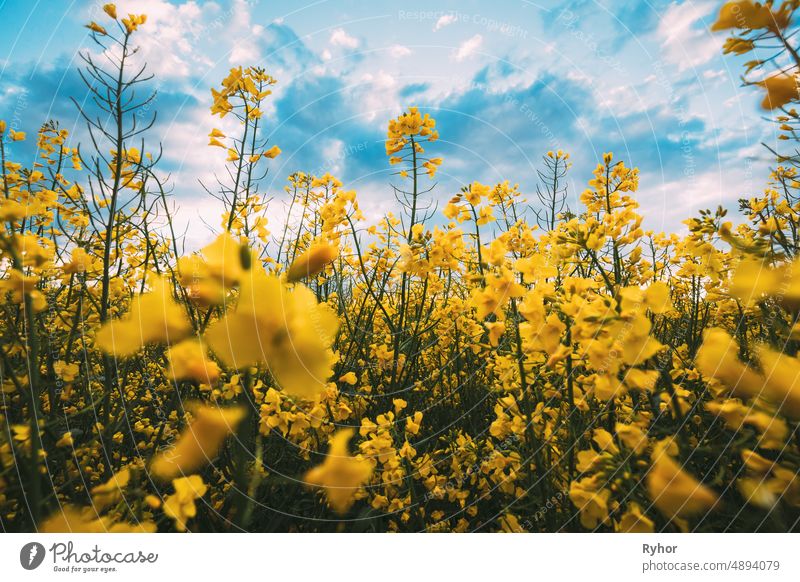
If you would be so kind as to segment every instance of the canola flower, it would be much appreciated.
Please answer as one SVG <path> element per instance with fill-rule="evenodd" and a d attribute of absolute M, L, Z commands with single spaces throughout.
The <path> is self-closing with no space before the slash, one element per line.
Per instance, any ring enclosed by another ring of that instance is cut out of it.
<path fill-rule="evenodd" d="M 159 277 L 154 282 L 150 290 L 134 298 L 129 312 L 125 317 L 110 321 L 98 329 L 95 340 L 97 347 L 106 352 L 119 356 L 129 356 L 148 344 L 179 339 L 190 331 L 190 323 L 184 311 L 172 298 L 169 284 Z"/>
<path fill-rule="evenodd" d="M 351 430 L 341 430 L 332 437 L 325 462 L 306 473 L 305 480 L 308 484 L 323 487 L 329 503 L 336 513 L 343 514 L 353 505 L 358 487 L 368 481 L 373 471 L 373 466 L 367 459 L 348 456 L 347 446 L 355 431 Z"/>
<path fill-rule="evenodd" d="M 188 474 L 211 462 L 221 448 L 226 437 L 235 432 L 245 413 L 241 408 L 220 409 L 197 404 L 189 407 L 193 413 L 194 419 L 177 439 L 173 446 L 161 452 L 151 461 L 150 472 L 154 477 L 165 480 L 173 479 L 180 475 Z"/>
<path fill-rule="evenodd" d="M 210 326 L 205 336 L 210 347 L 227 367 L 237 369 L 260 365 L 267 366 L 277 382 L 288 393 L 311 399 L 325 388 L 328 379 L 332 374 L 333 353 L 330 348 L 339 325 L 337 316 L 326 304 L 318 304 L 311 290 L 299 284 L 288 290 L 278 277 L 269 275 L 262 271 L 252 271 L 242 282 L 236 309 Z"/>
<path fill-rule="evenodd" d="M 167 497 L 164 501 L 163 509 L 166 515 L 174 520 L 176 529 L 181 530 L 187 530 L 187 522 L 197 515 L 197 507 L 196 502 L 206 494 L 207 490 L 207 486 L 198 475 L 192 475 L 191 476 L 178 478 L 172 481 L 175 492 Z"/>
<path fill-rule="evenodd" d="M 687 218 L 684 235 L 647 231 L 637 200 L 641 174 L 609 151 L 601 156 L 584 191 L 568 199 L 562 190 L 572 162 L 564 150 L 544 153 L 537 207 L 511 179 L 492 184 L 471 181 L 457 192 L 442 192 L 436 184 L 439 130 L 433 112 L 412 106 L 387 122 L 386 161 L 400 208 L 372 221 L 359 208 L 358 194 L 333 175 L 293 171 L 280 192 L 267 192 L 260 178 L 282 150 L 271 141 L 270 96 L 276 80 L 260 67 L 236 67 L 211 92 L 208 107 L 223 129 L 208 127 L 209 146 L 226 166 L 217 193 L 224 206 L 217 231 L 198 252 L 185 253 L 173 229 L 173 211 L 155 182 L 157 158 L 145 139 L 104 142 L 102 163 L 91 163 L 91 150 L 53 122 L 27 134 L 0 121 L 3 184 L 0 288 L 5 314 L 0 327 L 0 518 L 6 530 L 56 532 L 249 531 L 579 531 L 638 532 L 795 530 L 800 516 L 800 466 L 796 432 L 800 417 L 800 269 L 800 181 L 794 154 L 779 154 L 763 193 L 741 201 L 741 215 L 732 219 L 722 207 Z M 720 48 L 737 55 L 793 42 L 796 4 L 742 1 L 723 3 L 714 29 L 733 35 Z M 791 52 L 780 54 L 781 71 L 760 60 L 745 64 L 746 81 L 787 140 L 795 139 L 798 67 Z M 132 51 L 147 17 L 121 14 L 108 3 L 89 26 L 95 40 Z M 7 142 L 27 140 L 33 134 L 42 157 L 30 168 L 7 155 Z M 113 91 L 141 87 L 119 60 L 92 78 L 124 80 Z M 135 109 L 110 118 L 125 132 Z M 286 203 L 282 223 L 274 219 L 277 200 Z"/>

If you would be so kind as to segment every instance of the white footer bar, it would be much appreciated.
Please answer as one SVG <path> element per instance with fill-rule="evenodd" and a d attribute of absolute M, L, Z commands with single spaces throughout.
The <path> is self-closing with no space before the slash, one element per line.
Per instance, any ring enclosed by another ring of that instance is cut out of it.
<path fill-rule="evenodd" d="M 128 581 L 184 579 L 197 580 L 281 580 L 316 580 L 331 582 L 361 580 L 369 576 L 381 582 L 439 580 L 480 581 L 570 579 L 583 575 L 593 582 L 655 579 L 668 580 L 800 580 L 800 538 L 795 534 L 674 534 L 670 535 L 604 534 L 429 534 L 407 535 L 375 534 L 89 534 L 65 535 L 0 534 L 0 580 L 91 580 Z"/>

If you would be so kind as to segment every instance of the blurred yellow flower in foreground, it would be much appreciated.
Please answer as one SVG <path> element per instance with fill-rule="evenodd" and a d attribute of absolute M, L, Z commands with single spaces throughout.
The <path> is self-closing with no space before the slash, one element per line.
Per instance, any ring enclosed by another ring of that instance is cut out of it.
<path fill-rule="evenodd" d="M 266 364 L 277 382 L 285 391 L 296 396 L 311 399 L 324 390 L 331 375 L 334 356 L 330 347 L 340 324 L 337 315 L 327 304 L 318 304 L 313 292 L 299 283 L 289 289 L 276 276 L 269 276 L 262 270 L 254 270 L 242 281 L 238 303 L 235 310 L 213 324 L 205 335 L 207 342 L 226 367 L 238 369 Z"/>
<path fill-rule="evenodd" d="M 162 452 L 153 459 L 149 470 L 152 475 L 163 480 L 168 480 L 195 471 L 210 462 L 217 454 L 227 436 L 233 433 L 246 414 L 244 408 L 220 408 L 199 404 L 190 404 L 187 408 L 192 411 L 194 419 L 171 448 Z"/>
<path fill-rule="evenodd" d="M 731 29 L 747 29 L 756 30 L 761 29 L 780 30 L 787 26 L 789 18 L 789 13 L 783 9 L 773 12 L 770 5 L 766 3 L 754 2 L 750 0 L 739 0 L 725 3 L 720 10 L 717 21 L 712 25 L 711 30 L 716 31 Z"/>
<path fill-rule="evenodd" d="M 44 521 L 39 529 L 39 533 L 153 533 L 157 530 L 154 522 L 144 521 L 137 523 L 116 523 L 108 516 L 98 518 L 94 508 L 86 508 L 80 509 L 73 506 L 65 505 L 61 510 Z"/>
<path fill-rule="evenodd" d="M 305 479 L 308 484 L 324 487 L 327 498 L 333 510 L 342 515 L 346 513 L 355 501 L 355 495 L 359 487 L 370 479 L 373 469 L 372 464 L 364 458 L 358 457 L 351 457 L 348 453 L 348 444 L 354 433 L 353 429 L 345 429 L 337 432 L 331 440 L 327 458 L 323 464 L 312 469 L 306 473 Z"/>
<path fill-rule="evenodd" d="M 795 76 L 783 74 L 777 74 L 756 83 L 767 91 L 761 104 L 762 108 L 768 110 L 776 109 L 800 98 L 800 91 L 798 87 L 798 81 Z"/>
<path fill-rule="evenodd" d="M 643 513 L 640 506 L 637 503 L 633 502 L 628 505 L 628 509 L 621 517 L 617 530 L 626 533 L 652 533 L 654 530 L 654 522 Z"/>
<path fill-rule="evenodd" d="M 683 471 L 676 461 L 669 456 L 663 448 L 657 446 L 653 456 L 653 464 L 646 478 L 647 491 L 655 506 L 669 519 L 684 518 L 703 512 L 713 507 L 717 500 L 716 494 L 689 474 Z"/>
<path fill-rule="evenodd" d="M 756 373 L 738 359 L 739 345 L 725 330 L 718 328 L 709 328 L 703 332 L 704 341 L 696 356 L 696 364 L 699 371 L 707 378 L 714 378 L 720 381 L 736 396 L 752 396 L 758 394 L 763 385 L 763 379 Z"/>
<path fill-rule="evenodd" d="M 147 344 L 179 339 L 190 331 L 191 327 L 183 308 L 174 301 L 171 294 L 170 286 L 164 278 L 158 277 L 153 282 L 149 292 L 136 296 L 133 300 L 129 312 L 126 317 L 105 323 L 96 333 L 96 345 L 105 352 L 122 357 L 130 356 Z"/>
<path fill-rule="evenodd" d="M 92 496 L 93 504 L 96 510 L 100 511 L 108 506 L 118 503 L 123 497 L 122 490 L 128 486 L 131 476 L 130 468 L 126 467 L 115 473 L 107 482 L 93 488 L 91 492 Z"/>
<path fill-rule="evenodd" d="M 170 348 L 168 352 L 172 375 L 175 380 L 189 379 L 204 384 L 211 384 L 217 381 L 221 374 L 220 367 L 208 356 L 206 346 L 196 339 L 187 339 Z"/>
<path fill-rule="evenodd" d="M 287 272 L 287 281 L 294 282 L 311 277 L 321 272 L 326 266 L 337 258 L 338 254 L 338 247 L 325 242 L 320 242 L 314 244 L 297 258 L 291 265 Z"/>
<path fill-rule="evenodd" d="M 175 528 L 184 532 L 187 528 L 187 522 L 196 515 L 197 511 L 195 501 L 205 495 L 208 487 L 198 475 L 190 475 L 192 476 L 175 479 L 173 485 L 175 489 L 175 493 L 169 496 L 164 500 L 163 509 L 165 514 L 175 520 Z"/>

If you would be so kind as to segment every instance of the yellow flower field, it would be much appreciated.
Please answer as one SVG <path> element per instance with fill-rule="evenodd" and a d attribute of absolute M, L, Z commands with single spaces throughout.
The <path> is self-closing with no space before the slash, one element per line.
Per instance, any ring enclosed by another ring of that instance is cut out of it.
<path fill-rule="evenodd" d="M 202 250 L 183 252 L 172 221 L 177 210 L 158 167 L 159 148 L 148 149 L 140 109 L 149 105 L 146 75 L 130 62 L 147 15 L 124 15 L 108 3 L 101 18 L 87 26 L 112 59 L 85 61 L 83 73 L 110 122 L 84 114 L 91 138 L 78 145 L 56 121 L 23 133 L 2 122 L 0 380 L 0 522 L 4 531 L 140 532 L 512 532 L 797 531 L 800 523 L 800 155 L 771 151 L 775 163 L 761 196 L 686 218 L 681 235 L 645 230 L 636 197 L 640 172 L 612 153 L 602 154 L 577 208 L 568 208 L 561 186 L 573 163 L 565 150 L 542 152 L 544 187 L 536 201 L 510 180 L 491 185 L 474 182 L 454 193 L 433 188 L 437 171 L 448 163 L 437 154 L 439 129 L 433 116 L 413 106 L 387 122 L 386 163 L 395 171 L 386 196 L 397 196 L 399 211 L 371 222 L 360 211 L 358 193 L 331 175 L 288 175 L 283 193 L 268 193 L 258 185 L 281 149 L 263 138 L 274 78 L 262 67 L 235 67 L 206 97 L 219 121 L 237 120 L 237 133 L 208 126 L 209 148 L 219 148 L 229 169 L 213 194 L 226 209 Z M 797 142 L 800 60 L 795 45 L 798 1 L 759 4 L 746 0 L 723 4 L 714 28 L 732 35 L 719 49 L 741 56 L 760 46 L 772 46 L 777 58 L 749 62 L 743 78 L 788 143 Z M 8 141 L 37 140 L 39 162 L 27 168 L 6 155 Z M 288 201 L 294 218 L 273 233 L 265 212 L 275 196 Z"/>

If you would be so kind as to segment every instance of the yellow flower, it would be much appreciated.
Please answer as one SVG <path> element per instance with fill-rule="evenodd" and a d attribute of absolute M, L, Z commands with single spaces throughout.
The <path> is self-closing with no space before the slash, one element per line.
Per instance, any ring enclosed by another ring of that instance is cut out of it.
<path fill-rule="evenodd" d="M 361 457 L 351 457 L 348 452 L 348 444 L 354 433 L 354 429 L 344 429 L 337 432 L 332 438 L 327 456 L 323 464 L 312 469 L 306 473 L 305 480 L 308 484 L 323 487 L 329 503 L 333 510 L 341 515 L 345 514 L 350 508 L 354 502 L 358 488 L 370 479 L 373 469 L 372 463 Z"/>
<path fill-rule="evenodd" d="M 333 352 L 331 348 L 339 323 L 338 317 L 327 304 L 318 304 L 315 295 L 303 285 L 297 284 L 290 290 L 276 276 L 268 276 L 263 270 L 255 269 L 242 283 L 236 310 L 211 326 L 205 335 L 209 345 L 226 366 L 237 369 L 266 364 L 279 385 L 287 392 L 296 396 L 312 399 L 326 388 L 328 378 L 332 375 Z"/>
<path fill-rule="evenodd" d="M 10 129 L 9 132 L 9 136 L 12 141 L 22 141 L 26 139 L 26 132 L 16 131 L 14 129 Z"/>
<path fill-rule="evenodd" d="M 103 533 L 107 531 L 106 523 L 102 520 L 96 518 L 96 514 L 94 515 L 95 519 L 91 519 L 86 513 L 70 506 L 64 506 L 61 510 L 44 521 L 39 528 L 40 533 Z"/>
<path fill-rule="evenodd" d="M 349 385 L 355 385 L 358 381 L 355 373 L 351 371 L 343 375 L 339 378 L 339 382 L 345 383 Z"/>
<path fill-rule="evenodd" d="M 732 53 L 738 55 L 744 54 L 752 50 L 755 45 L 753 41 L 748 39 L 744 39 L 737 37 L 731 37 L 725 40 L 723 47 L 723 53 L 728 54 Z"/>
<path fill-rule="evenodd" d="M 766 510 L 772 509 L 778 500 L 778 496 L 770 487 L 770 482 L 762 478 L 744 477 L 736 481 L 737 488 L 742 496 L 748 503 Z"/>
<path fill-rule="evenodd" d="M 626 371 L 624 381 L 626 386 L 633 389 L 644 390 L 652 392 L 654 389 L 660 373 L 656 370 L 643 370 L 636 368 L 631 368 Z"/>
<path fill-rule="evenodd" d="M 295 282 L 305 278 L 309 278 L 323 271 L 326 266 L 337 258 L 339 250 L 337 246 L 328 243 L 323 241 L 313 244 L 292 263 L 287 272 L 287 282 Z"/>
<path fill-rule="evenodd" d="M 571 482 L 569 494 L 570 498 L 579 511 L 581 524 L 588 529 L 595 529 L 599 524 L 608 521 L 608 503 L 611 493 L 606 489 L 602 489 L 598 475 Z"/>
<path fill-rule="evenodd" d="M 267 158 L 274 159 L 283 152 L 276 144 L 269 149 L 265 151 L 262 155 Z"/>
<path fill-rule="evenodd" d="M 74 363 L 68 364 L 60 360 L 53 364 L 54 371 L 60 378 L 66 382 L 73 382 L 80 372 L 79 365 Z"/>
<path fill-rule="evenodd" d="M 627 533 L 654 533 L 654 522 L 643 513 L 640 506 L 634 502 L 629 503 L 626 511 L 620 519 L 617 529 L 617 531 Z"/>
<path fill-rule="evenodd" d="M 65 447 L 65 448 L 74 446 L 73 437 L 71 431 L 68 431 L 63 434 L 56 443 L 56 447 Z"/>
<path fill-rule="evenodd" d="M 152 509 L 159 509 L 162 505 L 162 500 L 158 496 L 150 494 L 144 497 L 144 502 Z"/>
<path fill-rule="evenodd" d="M 653 463 L 646 477 L 646 487 L 653 504 L 669 519 L 686 518 L 712 508 L 717 500 L 717 496 L 707 487 L 703 485 L 685 471 L 661 448 L 657 448 L 653 453 Z"/>
<path fill-rule="evenodd" d="M 494 322 L 487 322 L 484 324 L 488 331 L 488 334 L 490 345 L 497 348 L 499 341 L 500 337 L 505 333 L 506 327 L 504 322 L 500 321 Z"/>
<path fill-rule="evenodd" d="M 429 178 L 434 178 L 438 169 L 442 162 L 442 158 L 432 158 L 421 165 L 427 172 Z"/>
<path fill-rule="evenodd" d="M 721 8 L 717 21 L 712 25 L 711 30 L 716 31 L 731 29 L 756 30 L 765 28 L 775 31 L 785 28 L 789 20 L 790 12 L 781 8 L 778 12 L 773 12 L 770 5 L 749 0 L 727 1 Z"/>
<path fill-rule="evenodd" d="M 64 272 L 69 274 L 76 273 L 84 273 L 91 270 L 93 263 L 93 257 L 82 248 L 76 247 L 72 252 L 71 261 L 64 265 Z"/>
<path fill-rule="evenodd" d="M 515 270 L 521 273 L 525 282 L 530 283 L 539 282 L 551 277 L 555 277 L 558 273 L 557 269 L 552 265 L 544 255 L 540 254 L 517 260 L 514 265 Z"/>
<path fill-rule="evenodd" d="M 654 314 L 661 314 L 665 313 L 671 309 L 670 292 L 669 286 L 665 282 L 658 281 L 651 284 L 644 292 L 644 303 Z"/>
<path fill-rule="evenodd" d="M 89 23 L 86 27 L 94 32 L 104 36 L 108 34 L 105 28 L 98 24 L 93 21 Z"/>
<path fill-rule="evenodd" d="M 123 499 L 122 490 L 126 488 L 130 482 L 131 474 L 130 469 L 126 467 L 113 475 L 106 483 L 96 486 L 91 490 L 93 505 L 97 511 L 101 511 L 108 506 L 116 504 Z"/>
<path fill-rule="evenodd" d="M 238 285 L 243 276 L 247 272 L 243 264 L 244 258 L 251 262 L 250 252 L 246 246 L 241 244 L 228 233 L 222 233 L 213 242 L 202 249 L 199 254 L 181 257 L 178 264 L 181 284 L 187 289 L 190 298 L 203 305 L 218 304 L 224 300 L 226 290 Z"/>
<path fill-rule="evenodd" d="M 154 280 L 149 292 L 136 296 L 132 302 L 130 310 L 126 318 L 109 321 L 98 330 L 95 340 L 97 347 L 108 353 L 123 357 L 132 355 L 146 344 L 173 341 L 179 339 L 191 330 L 191 325 L 182 307 L 173 300 L 170 287 L 166 279 L 159 277 Z"/>
<path fill-rule="evenodd" d="M 0 219 L 4 222 L 15 222 L 26 217 L 28 214 L 29 209 L 15 200 L 11 199 L 0 200 Z"/>
<path fill-rule="evenodd" d="M 800 359 L 779 353 L 761 346 L 757 351 L 764 378 L 764 393 L 778 408 L 781 413 L 791 420 L 800 420 Z"/>
<path fill-rule="evenodd" d="M 489 205 L 480 207 L 479 216 L 476 223 L 479 226 L 487 224 L 496 220 L 496 219 L 493 213 L 493 208 Z"/>
<path fill-rule="evenodd" d="M 122 19 L 122 22 L 128 34 L 129 34 L 137 30 L 139 26 L 145 23 L 147 19 L 147 15 L 143 14 L 139 15 L 128 14 L 128 17 Z"/>
<path fill-rule="evenodd" d="M 172 376 L 176 381 L 187 379 L 204 384 L 212 384 L 219 379 L 221 371 L 218 365 L 208 357 L 206 346 L 199 339 L 187 339 L 169 348 L 168 353 Z"/>
<path fill-rule="evenodd" d="M 153 522 L 145 521 L 133 524 L 129 523 L 116 523 L 108 516 L 97 518 L 97 514 L 94 508 L 89 507 L 81 509 L 68 505 L 64 505 L 61 510 L 44 521 L 39 528 L 39 533 L 152 533 L 156 532 L 156 526 Z"/>
<path fill-rule="evenodd" d="M 191 519 L 196 516 L 197 510 L 195 501 L 203 497 L 207 490 L 207 486 L 203 481 L 201 477 L 197 475 L 190 475 L 192 476 L 174 479 L 172 483 L 175 489 L 175 493 L 166 497 L 164 501 L 163 508 L 164 513 L 169 517 L 175 520 L 175 528 L 184 532 L 187 528 L 187 522 Z"/>
<path fill-rule="evenodd" d="M 745 396 L 752 396 L 758 394 L 763 386 L 763 379 L 738 359 L 739 345 L 726 331 L 718 328 L 709 328 L 704 331 L 703 335 L 704 341 L 697 353 L 696 364 L 699 371 L 707 378 L 715 378 L 721 382 L 736 395 Z"/>
<path fill-rule="evenodd" d="M 420 427 L 423 417 L 423 413 L 418 411 L 411 416 L 406 419 L 406 432 L 415 435 L 419 433 Z"/>
<path fill-rule="evenodd" d="M 785 264 L 774 268 L 767 262 L 749 258 L 739 262 L 731 281 L 730 290 L 732 295 L 747 305 L 752 305 L 765 297 L 777 296 L 784 305 L 796 307 L 800 302 L 800 261 Z"/>
<path fill-rule="evenodd" d="M 757 433 L 762 435 L 759 446 L 768 449 L 784 449 L 786 438 L 789 433 L 786 421 L 778 417 L 756 410 L 752 406 L 744 404 L 737 399 L 729 399 L 722 402 L 716 401 L 707 402 L 704 407 L 712 413 L 721 417 L 730 430 L 739 431 L 746 425 L 754 427 Z"/>
<path fill-rule="evenodd" d="M 627 448 L 637 454 L 642 454 L 646 449 L 648 445 L 648 439 L 638 426 L 632 425 L 617 423 L 615 429 L 620 442 Z"/>
<path fill-rule="evenodd" d="M 117 19 L 117 12 L 115 4 L 112 3 L 108 3 L 102 6 L 105 13 L 113 19 Z"/>
<path fill-rule="evenodd" d="M 216 457 L 226 438 L 235 431 L 238 425 L 246 415 L 244 408 L 221 408 L 200 404 L 190 404 L 186 407 L 192 412 L 194 419 L 180 436 L 172 447 L 158 454 L 151 462 L 150 473 L 154 476 L 165 481 L 197 470 L 209 463 Z"/>
<path fill-rule="evenodd" d="M 513 274 L 510 270 L 503 269 L 499 275 L 486 275 L 486 287 L 482 289 L 476 288 L 472 291 L 471 303 L 475 308 L 478 319 L 483 319 L 491 313 L 502 317 L 501 310 L 512 298 L 524 296 L 526 290 L 523 286 L 516 282 Z"/>
<path fill-rule="evenodd" d="M 19 443 L 26 451 L 30 443 L 31 431 L 29 425 L 12 425 L 13 438 L 14 442 Z"/>
<path fill-rule="evenodd" d="M 796 77 L 792 75 L 783 74 L 779 74 L 767 78 L 757 83 L 766 90 L 766 94 L 762 100 L 761 107 L 766 110 L 772 110 L 783 106 L 800 98 L 800 91 Z"/>
<path fill-rule="evenodd" d="M 549 314 L 546 319 L 543 316 L 543 311 L 526 311 L 523 315 L 528 320 L 520 325 L 520 330 L 526 350 L 544 351 L 549 355 L 554 355 L 561 346 L 561 335 L 567 327 L 560 319 L 556 313 Z"/>

